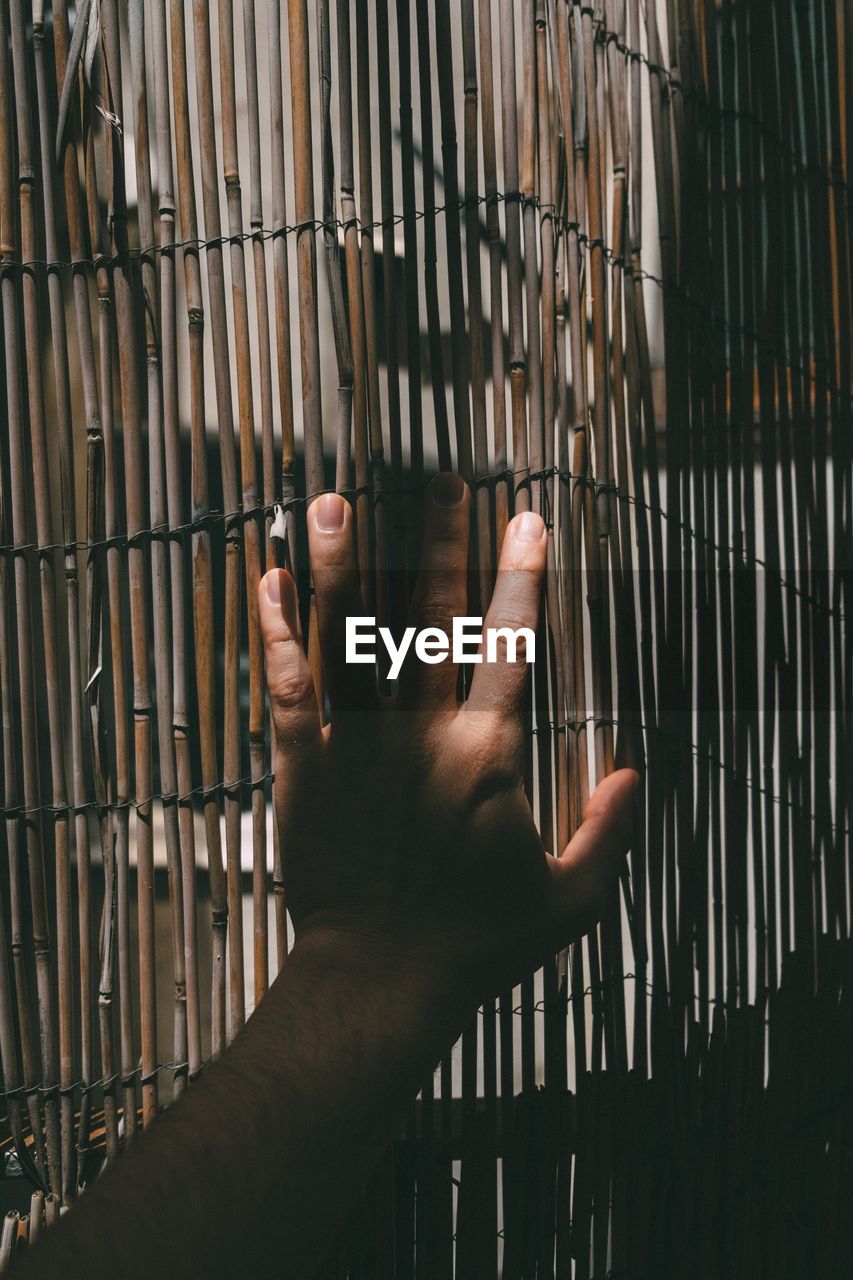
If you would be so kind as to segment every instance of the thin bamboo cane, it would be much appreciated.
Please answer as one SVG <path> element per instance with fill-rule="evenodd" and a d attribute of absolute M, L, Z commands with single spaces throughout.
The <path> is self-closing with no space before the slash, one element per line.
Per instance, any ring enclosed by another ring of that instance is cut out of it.
<path fill-rule="evenodd" d="M 81 659 L 77 621 L 79 610 L 79 587 L 77 561 L 77 523 L 74 505 L 74 454 L 63 283 L 58 270 L 47 274 L 50 308 L 50 323 L 54 360 L 54 381 L 60 454 L 61 521 L 63 526 L 68 657 L 68 683 L 70 694 L 70 738 L 72 742 L 72 792 L 74 807 L 74 850 L 77 862 L 79 981 L 78 989 L 82 1092 L 77 1144 L 81 1165 L 85 1162 L 90 1118 L 90 1083 L 93 1077 L 92 1064 L 92 921 L 90 836 L 86 814 L 86 765 L 83 750 Z M 45 59 L 44 15 L 40 6 L 34 6 L 32 15 L 38 111 L 42 155 L 51 156 L 50 112 Z M 48 261 L 59 261 L 59 244 L 56 229 L 56 197 L 53 164 L 42 165 L 42 208 L 44 212 L 45 252 Z M 91 363 L 85 360 L 85 389 L 92 450 L 100 447 L 100 420 Z M 80 347 L 91 357 L 91 322 L 86 299 L 86 324 Z M 108 1105 L 109 1125 L 114 1134 L 114 1108 Z M 24 12 L 15 12 L 15 19 L 23 25 Z"/>
<path fill-rule="evenodd" d="M 281 488 L 287 534 L 287 551 L 290 567 L 295 571 L 296 534 L 293 501 L 295 494 L 295 456 L 290 337 L 290 307 L 288 277 L 287 244 L 284 234 L 285 221 L 284 134 L 281 46 L 281 17 L 279 4 L 269 4 L 268 10 L 269 70 L 271 125 L 273 244 L 273 284 L 276 324 L 276 344 L 280 422 L 282 441 Z M 287 952 L 287 928 L 279 829 L 274 823 L 273 886 L 278 969 L 282 968 Z M 273 745 L 272 756 L 275 769 L 275 749 Z"/>
<path fill-rule="evenodd" d="M 478 99 L 475 27 L 473 1 L 465 2 L 461 13 L 464 104 L 464 168 L 466 269 L 468 289 L 469 357 L 472 408 L 475 517 L 472 533 L 476 543 L 476 591 L 484 614 L 488 606 L 492 579 L 492 560 L 489 521 L 489 496 L 483 481 L 489 470 L 487 429 L 480 257 L 480 234 L 478 188 Z M 457 1265 L 465 1270 L 478 1262 L 488 1271 L 496 1270 L 497 1261 L 492 1209 L 497 1197 L 496 1179 L 477 1177 L 477 1068 L 479 1053 L 479 1015 L 462 1035 L 462 1076 L 463 1127 L 467 1130 L 462 1159 L 463 1188 L 467 1193 L 470 1210 L 463 1216 L 464 1204 L 460 1206 L 457 1233 Z M 485 1188 L 476 1184 L 486 1181 Z"/>
<path fill-rule="evenodd" d="M 205 522 L 210 510 L 205 422 L 204 378 L 204 315 L 200 259 L 194 244 L 198 234 L 188 99 L 186 41 L 183 5 L 177 0 L 170 4 L 172 69 L 178 196 L 182 237 L 190 242 L 183 254 L 189 346 L 191 440 L 192 589 L 197 704 L 212 931 L 211 1051 L 215 1059 L 224 1051 L 226 1019 L 226 954 L 228 906 L 222 855 L 216 737 L 216 709 L 211 537 Z"/>
<path fill-rule="evenodd" d="M 307 10 L 305 0 L 288 0 L 288 19 L 292 109 L 295 212 L 297 228 L 297 269 L 300 305 L 300 333 L 302 349 L 302 395 L 305 441 L 306 484 L 309 494 L 318 493 L 324 486 L 322 415 L 320 380 L 319 338 L 317 321 L 316 254 L 314 235 L 313 154 L 310 120 L 310 95 Z"/>
<path fill-rule="evenodd" d="M 156 322 L 160 312 L 158 286 L 153 257 L 154 238 L 153 201 L 149 146 L 148 100 L 145 73 L 144 14 L 137 0 L 128 9 L 134 109 L 135 154 L 140 238 L 142 242 L 141 281 L 144 300 L 147 383 L 147 409 L 149 480 L 149 512 L 152 527 L 157 531 L 150 542 L 158 760 L 163 799 L 162 806 L 168 871 L 174 986 L 174 1087 L 177 1094 L 185 1088 L 187 1067 L 186 976 L 183 931 L 184 919 L 182 861 L 191 854 L 181 848 L 181 833 L 177 801 L 178 789 L 173 728 L 172 667 L 169 650 L 176 638 L 179 651 L 182 639 L 171 635 L 168 601 L 169 592 L 167 547 L 162 532 L 168 521 L 165 486 L 163 388 L 161 377 L 161 337 Z"/>
<path fill-rule="evenodd" d="M 410 19 L 408 6 L 404 0 L 397 0 L 396 8 L 399 69 L 399 121 L 404 243 L 407 377 L 409 418 L 410 468 L 414 490 L 419 490 L 424 474 L 420 341 L 418 289 L 416 210 L 414 178 Z"/>
<path fill-rule="evenodd" d="M 386 373 L 391 481 L 390 527 L 391 531 L 388 566 L 391 576 L 390 613 L 396 635 L 408 606 L 404 509 L 402 496 L 403 480 L 402 436 L 397 329 L 396 251 L 394 221 L 394 193 L 391 121 L 390 55 L 388 25 L 388 0 L 377 0 L 375 7 L 377 70 L 378 114 L 382 240 L 384 350 Z"/>
<path fill-rule="evenodd" d="M 113 699 L 114 766 L 111 782 L 113 801 L 117 807 L 109 839 L 114 844 L 116 883 L 114 916 L 111 902 L 105 898 L 103 917 L 99 1009 L 104 1079 L 112 1080 L 112 975 L 108 963 L 111 954 L 112 928 L 115 923 L 118 953 L 121 1074 L 124 1088 L 124 1127 L 128 1142 L 135 1132 L 137 1113 L 130 936 L 129 814 L 130 774 L 122 610 L 123 555 L 117 539 L 120 530 L 113 395 L 112 293 L 97 198 L 90 110 L 84 110 L 83 130 L 87 208 L 91 244 L 103 253 L 96 268 L 98 302 L 99 394 L 103 452 L 104 533 L 107 540 L 106 550 Z M 87 525 L 95 530 L 99 522 L 99 452 L 97 448 L 88 453 Z M 58 73 L 68 43 L 64 12 L 58 7 L 54 10 Z M 94 650 L 97 631 L 90 599 L 90 633 L 93 658 L 97 651 L 100 662 L 100 645 Z M 89 580 L 96 583 L 98 576 L 93 565 Z M 102 815 L 102 824 L 110 818 L 108 809 Z M 76 175 L 68 175 L 69 185 L 73 177 L 76 191 Z"/>
<path fill-rule="evenodd" d="M 56 884 L 56 941 L 57 947 L 60 1114 L 62 1153 L 61 1195 L 66 1199 L 72 1195 L 76 1179 L 72 1085 L 74 1077 L 72 958 L 72 917 L 69 830 L 60 671 L 58 602 L 54 555 L 41 549 L 54 542 L 45 410 L 41 366 L 40 313 L 36 272 L 26 271 L 22 283 L 27 383 L 27 398 L 35 500 L 46 688 L 48 700 L 52 797 L 55 814 L 53 834 Z M 11 7 L 12 62 L 16 99 L 22 103 L 16 113 L 18 144 L 21 252 L 24 260 L 33 260 L 37 255 L 38 178 L 29 100 L 25 19 L 21 0 L 13 0 Z M 71 500 L 63 485 L 63 505 L 66 510 Z M 47 1094 L 46 1111 L 57 1105 Z"/>
<path fill-rule="evenodd" d="M 267 919 L 263 890 L 266 872 L 266 825 L 264 776 L 266 727 L 263 676 L 263 651 L 258 617 L 257 590 L 261 572 L 261 542 L 257 512 L 257 471 L 246 273 L 242 236 L 242 200 L 238 160 L 232 0 L 220 0 L 219 13 L 220 83 L 223 125 L 223 168 L 231 242 L 232 308 L 237 372 L 244 546 L 249 662 L 249 743 L 252 789 L 254 956 L 254 992 L 257 1003 L 268 986 Z M 259 139 L 252 130 L 250 109 L 250 149 L 259 165 Z M 253 192 L 253 216 L 257 220 L 260 194 L 257 180 Z M 232 1030 L 235 1034 L 240 1024 L 232 1007 Z M 252 49 L 247 47 L 247 58 L 251 57 Z"/>
<path fill-rule="evenodd" d="M 18 1158 L 24 1169 L 28 1166 L 24 1136 L 24 1110 L 21 1104 L 22 1077 L 19 1067 L 19 1042 L 26 1071 L 28 1065 L 29 1016 L 24 1005 L 25 1017 L 19 1020 L 19 1039 L 15 1034 L 12 978 L 9 973 L 5 903 L 0 902 L 0 1054 L 10 1127 Z M 5 606 L 0 612 L 0 697 L 3 719 L 4 802 L 8 810 L 14 808 L 17 790 L 14 762 L 15 753 L 13 733 L 10 638 Z M 17 858 L 20 837 L 18 817 L 7 817 L 3 828 L 6 844 L 6 856 L 10 871 Z M 0 560 L 0 585 L 4 607 L 8 589 L 5 554 Z M 31 1167 L 36 1177 L 43 1179 L 40 1146 L 35 1142 L 35 1160 Z"/>
<path fill-rule="evenodd" d="M 176 219 L 169 105 L 168 39 L 165 4 L 163 0 L 152 10 L 156 147 L 161 250 L 159 284 L 163 422 L 167 517 L 170 529 L 169 562 L 172 650 L 172 729 L 178 797 L 180 848 L 183 959 L 187 1031 L 187 1074 L 190 1080 L 201 1071 L 202 1060 L 198 960 L 195 839 L 192 804 L 187 798 L 192 790 L 187 689 L 187 645 L 185 607 L 184 538 L 174 531 L 183 526 L 184 512 L 181 477 L 180 434 L 178 396 L 178 363 L 174 252 L 170 247 L 176 240 Z"/>
<path fill-rule="evenodd" d="M 332 77 L 331 58 L 330 17 L 328 0 L 319 0 L 317 8 L 318 42 L 318 65 L 322 110 L 321 139 L 321 165 L 323 177 L 323 235 L 332 324 L 338 370 L 338 404 L 336 470 L 336 490 L 341 491 L 349 488 L 352 451 L 353 362 L 349 330 L 346 321 L 337 221 L 334 155 L 331 120 Z"/>
<path fill-rule="evenodd" d="M 358 119 L 359 199 L 358 211 L 361 228 L 360 240 L 365 337 L 365 346 L 373 518 L 376 616 L 379 625 L 388 625 L 390 605 L 388 578 L 388 517 L 386 492 L 386 469 L 380 391 L 374 229 L 373 165 L 372 150 L 374 144 L 371 111 L 371 80 L 369 22 L 370 8 L 365 0 L 356 0 L 356 50 Z"/>
<path fill-rule="evenodd" d="M 509 328 L 509 363 L 512 431 L 513 507 L 518 511 L 530 508 L 529 486 L 526 479 L 529 462 L 528 457 L 526 399 L 526 368 L 523 338 L 521 260 L 521 232 L 516 83 L 514 15 L 510 0 L 500 0 L 500 44 L 505 232 L 507 267 L 507 305 Z"/>
<path fill-rule="evenodd" d="M 32 1247 L 39 1239 L 44 1225 L 45 1199 L 43 1192 L 35 1191 L 31 1198 L 29 1218 L 28 1243 Z"/>
<path fill-rule="evenodd" d="M 115 262 L 112 275 L 118 346 L 122 413 L 126 516 L 128 538 L 127 567 L 129 585 L 133 682 L 134 770 L 136 829 L 143 1124 L 150 1125 L 158 1110 L 155 949 L 154 938 L 154 872 L 153 868 L 151 714 L 145 574 L 145 553 L 138 537 L 146 525 L 142 480 L 141 437 L 141 397 L 135 357 L 136 332 L 131 281 L 122 139 L 114 128 L 109 131 L 108 152 L 110 160 L 110 221 Z M 110 108 L 120 121 L 123 117 L 122 83 L 117 10 L 111 0 L 101 12 Z"/>
<path fill-rule="evenodd" d="M 17 1253 L 17 1245 L 19 1226 L 19 1215 L 17 1210 L 10 1210 L 5 1214 L 0 1232 L 0 1274 L 9 1271 L 13 1264 Z"/>
<path fill-rule="evenodd" d="M 250 224 L 253 231 L 253 261 L 259 353 L 259 373 L 261 412 L 263 506 L 269 509 L 275 502 L 275 453 L 272 375 L 267 272 L 261 173 L 260 117 L 256 14 L 254 0 L 245 0 L 243 7 L 244 49 L 250 135 L 250 177 L 251 199 Z M 266 545 L 266 563 L 271 566 L 273 559 L 269 532 L 273 516 L 268 510 L 265 517 Z"/>
<path fill-rule="evenodd" d="M 420 118 L 420 145 L 424 215 L 423 254 L 424 287 L 431 384 L 439 470 L 451 470 L 451 450 L 446 398 L 445 376 L 438 288 L 437 261 L 435 162 L 433 131 L 433 114 L 430 17 L 427 5 L 417 5 L 416 10 L 417 48 Z"/>
<path fill-rule="evenodd" d="M 448 0 L 437 0 L 434 11 L 441 131 L 441 145 L 445 200 L 444 214 L 447 258 L 454 414 L 456 434 L 457 469 L 470 483 L 473 473 L 470 400 L 469 396 L 470 360 L 465 322 L 455 115 L 453 88 L 453 44 Z"/>
<path fill-rule="evenodd" d="M 311 128 L 310 64 L 306 0 L 288 0 L 288 13 L 293 145 L 295 211 L 297 228 L 296 250 L 301 352 L 303 421 L 306 487 L 309 494 L 318 494 L 325 487 L 317 293 L 317 283 L 313 180 L 313 150 Z M 315 598 L 312 590 L 309 602 L 308 649 L 319 706 L 324 704 L 321 656 L 319 652 Z"/>
<path fill-rule="evenodd" d="M 20 715 L 20 734 L 24 805 L 34 811 L 24 823 L 30 892 L 31 926 L 36 959 L 41 1072 L 47 1095 L 45 1100 L 46 1172 L 50 1187 L 58 1190 L 61 1184 L 59 1115 L 56 1094 L 56 1022 L 51 975 L 51 947 L 42 828 L 39 812 L 38 755 L 32 641 L 31 594 L 26 552 L 18 551 L 14 560 Z M 18 293 L 15 270 L 21 255 L 13 193 L 13 162 L 11 88 L 5 43 L 0 60 L 0 211 L 0 257 L 3 265 L 2 282 L 9 448 L 13 542 L 20 548 L 29 542 L 29 516 L 25 478 L 24 405 L 18 333 Z M 27 1023 L 23 946 L 23 935 L 14 930 L 12 944 L 18 968 L 19 1007 Z M 37 1084 L 34 1052 L 26 1045 L 25 1084 L 33 1090 Z M 22 924 L 18 883 L 13 886 L 13 919 Z M 41 1142 L 40 1111 L 33 1096 L 31 1122 Z M 7 6 L 0 11 L 3 32 L 7 31 Z M 11 869 L 17 881 L 17 850 L 13 850 Z M 25 185 L 33 170 L 24 169 Z M 40 542 L 45 542 L 46 531 L 42 526 Z M 45 564 L 46 577 L 51 567 Z"/>
<path fill-rule="evenodd" d="M 238 518 L 239 506 L 222 246 L 218 191 L 209 15 L 206 4 L 194 3 L 193 18 L 198 116 L 200 124 L 200 151 L 209 308 L 214 357 L 214 367 L 224 510 L 230 516 L 226 531 L 225 672 L 224 704 L 225 718 L 223 773 L 226 845 L 230 1016 L 229 1026 L 232 1037 L 244 1022 L 245 1014 L 240 841 L 241 804 L 239 722 L 239 642 L 241 538 Z"/>
<path fill-rule="evenodd" d="M 283 110 L 280 5 L 271 3 L 268 7 L 268 25 L 273 207 L 273 261 L 279 403 L 282 439 L 282 493 L 288 532 L 288 552 L 295 566 L 295 519 L 292 504 L 295 493 L 295 456 L 292 387 L 287 242 L 284 235 L 286 221 L 284 159 L 284 114 Z M 282 958 L 282 940 L 287 941 L 280 922 L 283 914 L 280 910 L 276 916 L 279 939 L 279 963 Z"/>
<path fill-rule="evenodd" d="M 258 332 L 262 443 L 263 504 L 267 512 L 265 518 L 266 540 L 266 566 L 271 567 L 274 563 L 270 531 L 272 520 L 270 510 L 275 500 L 275 453 L 273 427 L 272 367 L 265 240 L 262 233 L 264 224 L 262 197 L 256 21 L 254 0 L 246 0 L 243 10 L 246 77 L 249 96 L 251 211 L 251 226 L 256 233 L 253 239 L 253 260 Z M 263 844 L 259 838 L 253 844 L 253 861 L 256 930 L 259 926 L 264 950 L 263 961 L 256 967 L 255 998 L 259 999 L 268 984 L 268 934 L 266 888 L 266 784 L 253 787 L 253 820 L 264 825 Z M 260 775 L 263 775 L 264 747 L 259 752 Z"/>
<path fill-rule="evenodd" d="M 104 456 L 104 447 L 86 265 L 87 246 L 77 158 L 78 112 L 66 130 L 63 154 L 64 218 L 75 263 L 72 278 L 78 352 L 86 417 L 86 533 L 88 542 L 100 537 Z M 87 556 L 86 593 L 88 648 L 87 698 L 91 729 L 87 736 L 100 811 L 101 853 L 107 872 L 115 862 L 113 824 L 106 808 L 105 747 L 101 697 L 102 641 L 101 595 L 102 559 L 95 551 Z M 91 945 L 90 897 L 87 851 L 88 831 L 85 812 L 79 807 L 85 802 L 85 783 L 74 701 L 72 697 L 72 729 L 74 772 L 74 802 L 78 807 L 76 827 L 78 882 L 78 922 L 81 953 L 81 1019 L 83 1095 L 79 1143 L 82 1163 L 86 1154 L 88 1095 L 92 1030 L 88 949 Z M 111 1017 L 111 942 L 115 925 L 114 901 L 105 897 L 101 934 L 101 978 L 99 1000 L 102 1075 L 107 1083 L 104 1096 L 105 1119 L 110 1152 L 118 1148 L 117 1090 L 114 1086 L 113 1021 Z M 54 59 L 58 86 L 64 84 L 67 67 L 68 28 L 63 5 L 54 5 Z M 48 101 L 41 6 L 33 6 L 33 43 L 35 47 L 38 100 Z M 49 260 L 57 257 L 52 173 L 44 166 L 46 250 Z M 68 661 L 79 681 L 77 610 L 68 608 Z M 61 346 L 65 322 L 64 311 L 51 300 L 51 325 L 55 348 Z M 56 385 L 59 397 L 67 395 L 68 362 L 56 352 Z M 127 812 L 118 817 L 119 862 L 127 866 Z M 50 155 L 50 110 L 40 110 L 42 155 Z M 74 487 L 65 499 L 67 548 L 73 543 Z M 73 439 L 63 432 L 66 477 L 73 477 Z M 117 754 L 127 759 L 126 731 L 123 710 Z M 66 555 L 69 596 L 74 599 L 72 564 Z M 129 978 L 124 972 L 123 993 L 129 1002 Z M 116 696 L 123 709 L 123 691 Z M 115 548 L 107 556 L 119 556 Z"/>
<path fill-rule="evenodd" d="M 506 395 L 504 357 L 503 284 L 502 246 L 497 195 L 498 190 L 495 127 L 494 80 L 492 61 L 492 15 L 491 0 L 479 0 L 478 10 L 479 62 L 479 91 L 486 204 L 486 222 L 489 251 L 489 271 L 492 397 L 493 405 L 494 466 L 498 478 L 495 487 L 495 526 L 497 549 L 501 547 L 508 516 L 508 485 L 501 473 L 507 469 L 506 426 Z"/>
<path fill-rule="evenodd" d="M 347 290 L 349 332 L 352 354 L 353 390 L 353 446 L 355 458 L 355 522 L 358 561 L 364 600 L 370 597 L 369 575 L 372 519 L 371 508 L 366 372 L 366 343 L 363 290 L 358 226 L 356 216 L 352 116 L 352 90 L 349 0 L 337 0 L 337 35 L 338 51 L 341 219 L 343 226 Z"/>
<path fill-rule="evenodd" d="M 492 579 L 492 557 L 490 529 L 489 494 L 486 484 L 489 466 L 486 401 L 480 247 L 480 214 L 478 194 L 479 167 L 477 50 L 473 0 L 465 0 L 461 14 L 465 105 L 464 129 L 465 240 L 467 284 L 473 443 L 473 474 L 475 489 L 475 530 L 477 553 L 479 599 L 484 614 L 488 604 Z"/>
<path fill-rule="evenodd" d="M 87 458 L 87 529 L 99 529 L 100 492 L 103 488 L 113 693 L 114 769 L 112 793 L 117 810 L 114 817 L 106 807 L 102 810 L 101 825 L 107 824 L 107 836 L 115 864 L 116 884 L 115 905 L 105 897 L 102 920 L 101 967 L 99 1006 L 104 1080 L 113 1080 L 112 1023 L 112 929 L 116 929 L 118 954 L 121 1069 L 124 1091 L 124 1131 L 129 1142 L 136 1129 L 137 1113 L 130 936 L 129 829 L 130 780 L 122 609 L 123 556 L 117 539 L 120 530 L 113 407 L 112 293 L 97 197 L 91 109 L 84 98 L 83 134 L 87 212 L 91 242 L 103 255 L 97 259 L 96 276 L 98 300 L 99 384 L 101 439 L 96 436 Z M 94 611 L 97 601 L 94 595 L 89 599 L 90 667 L 95 675 L 102 660 L 99 630 Z M 66 16 L 60 5 L 54 9 L 58 77 L 68 43 Z M 96 702 L 91 711 L 94 746 L 99 749 L 98 727 L 99 716 Z M 76 176 L 66 162 L 66 183 L 77 191 Z M 100 575 L 90 560 L 89 582 L 97 587 Z M 82 312 L 84 297 L 79 298 L 78 313 Z M 102 787 L 102 800 L 106 803 L 106 787 Z M 98 445 L 104 446 L 102 463 Z"/>
<path fill-rule="evenodd" d="M 598 777 L 612 769 L 612 708 L 610 700 L 609 647 L 602 642 L 607 633 L 607 592 L 609 588 L 609 500 L 607 490 L 612 481 L 610 469 L 608 390 L 607 295 L 603 242 L 604 226 L 601 195 L 601 170 L 603 162 L 600 145 L 596 74 L 591 11 L 588 7 L 582 11 L 581 22 L 583 46 L 586 111 L 588 123 L 588 149 L 587 192 L 589 216 L 589 240 L 591 299 L 593 330 L 593 437 L 595 453 L 593 474 L 601 487 L 596 490 L 595 513 L 597 531 L 594 536 L 599 545 L 595 548 L 597 592 L 591 594 L 594 634 L 598 641 L 592 645 L 593 690 L 595 725 L 594 742 Z"/>
<path fill-rule="evenodd" d="M 543 374 L 541 332 L 541 309 L 544 299 L 540 299 L 536 202 L 537 120 L 537 73 L 534 16 L 534 0 L 524 0 L 521 11 L 522 114 L 520 184 L 524 257 L 524 281 L 526 332 L 526 374 L 528 417 L 528 452 L 531 470 L 536 478 L 532 484 L 531 505 L 541 513 L 545 508 L 544 459 Z M 545 289 L 553 290 L 553 277 Z"/>

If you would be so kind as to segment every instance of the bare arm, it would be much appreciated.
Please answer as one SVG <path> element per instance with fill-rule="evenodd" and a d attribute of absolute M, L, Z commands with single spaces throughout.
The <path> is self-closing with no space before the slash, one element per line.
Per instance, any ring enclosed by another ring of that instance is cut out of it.
<path fill-rule="evenodd" d="M 350 508 L 330 494 L 309 510 L 309 534 L 324 665 L 332 709 L 331 726 L 322 727 L 298 627 L 295 586 L 283 570 L 268 574 L 259 587 L 269 690 L 277 741 L 276 802 L 297 942 L 281 974 L 232 1046 L 50 1233 L 19 1270 L 29 1280 L 123 1277 L 311 1276 L 427 1070 L 455 1040 L 481 1000 L 512 984 L 594 923 L 629 841 L 636 774 L 622 769 L 600 785 L 573 840 L 558 858 L 543 850 L 523 790 L 525 663 L 505 661 L 477 667 L 468 701 L 459 707 L 453 665 L 407 662 L 394 705 L 377 698 L 371 668 L 343 662 L 344 618 L 363 613 L 354 558 Z M 441 476 L 428 492 L 423 556 L 411 622 L 450 630 L 453 617 L 465 613 L 469 495 L 455 476 Z M 525 514 L 509 525 L 487 626 L 536 627 L 545 557 L 546 535 L 539 517 Z"/>

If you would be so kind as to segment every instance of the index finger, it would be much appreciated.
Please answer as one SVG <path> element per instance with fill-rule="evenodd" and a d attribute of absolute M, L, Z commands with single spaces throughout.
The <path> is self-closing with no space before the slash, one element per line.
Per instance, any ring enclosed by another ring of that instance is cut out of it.
<path fill-rule="evenodd" d="M 528 677 L 531 642 L 535 638 L 547 551 L 547 536 L 545 522 L 535 512 L 525 512 L 516 516 L 508 525 L 503 545 L 493 597 L 484 624 L 486 647 L 482 663 L 476 667 L 466 708 L 467 713 L 487 711 L 511 718 L 517 717 L 522 709 Z"/>

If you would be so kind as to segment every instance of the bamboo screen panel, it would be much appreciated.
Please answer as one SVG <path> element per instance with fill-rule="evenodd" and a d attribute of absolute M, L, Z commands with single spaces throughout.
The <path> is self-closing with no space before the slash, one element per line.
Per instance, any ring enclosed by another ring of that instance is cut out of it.
<path fill-rule="evenodd" d="M 413 573 L 423 480 L 437 468 L 457 467 L 475 490 L 474 613 L 486 597 L 508 514 L 533 506 L 550 526 L 548 585 L 530 708 L 529 788 L 546 844 L 562 848 L 595 781 L 619 762 L 644 769 L 643 823 L 604 923 L 555 966 L 488 1006 L 425 1087 L 327 1270 L 331 1275 L 480 1276 L 835 1275 L 853 1257 L 851 1127 L 851 638 L 851 357 L 848 49 L 850 5 L 782 0 L 467 0 L 262 3 L 84 0 L 76 6 L 0 0 L 0 230 L 4 422 L 0 447 L 0 698 L 3 718 L 0 859 L 0 1037 L 8 1151 L 16 1153 L 33 1231 L 226 1046 L 287 956 L 287 850 L 279 848 L 270 813 L 272 772 L 255 601 L 258 576 L 276 562 L 294 567 L 313 644 L 303 525 L 307 498 L 334 484 L 351 497 L 375 612 L 399 624 Z M 2 1234 L 2 1266 L 28 1227 L 12 1214 Z M 283 504 L 287 541 L 271 538 L 275 504 Z"/>

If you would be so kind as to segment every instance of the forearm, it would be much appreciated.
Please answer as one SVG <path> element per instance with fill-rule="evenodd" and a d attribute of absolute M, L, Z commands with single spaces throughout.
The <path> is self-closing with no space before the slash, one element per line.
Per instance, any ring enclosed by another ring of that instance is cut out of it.
<path fill-rule="evenodd" d="M 377 959 L 356 946 L 298 945 L 279 979 L 225 1056 L 88 1192 L 20 1269 L 27 1280 L 91 1280 L 240 1275 L 310 1277 L 356 1198 L 376 1158 L 439 1052 L 453 1041 L 466 1011 L 444 995 L 451 987 L 414 963 L 385 973 Z"/>

